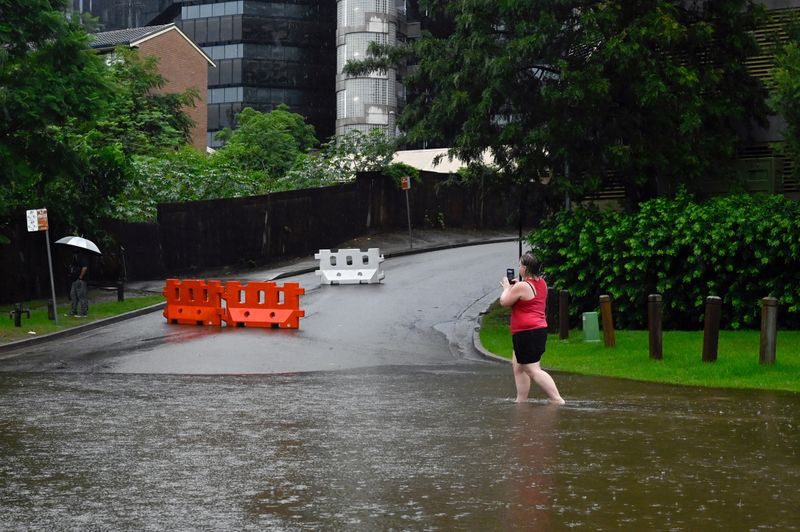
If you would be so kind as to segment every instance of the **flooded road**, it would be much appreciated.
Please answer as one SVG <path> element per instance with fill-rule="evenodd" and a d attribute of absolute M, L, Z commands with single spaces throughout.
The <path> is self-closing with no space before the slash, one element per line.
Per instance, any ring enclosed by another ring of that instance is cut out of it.
<path fill-rule="evenodd" d="M 514 388 L 510 367 L 474 362 L 446 365 L 388 366 L 328 372 L 233 376 L 52 373 L 0 374 L 0 524 L 8 530 L 192 530 L 561 529 L 573 527 L 599 529 L 796 529 L 800 524 L 800 394 L 709 390 L 554 374 L 568 406 L 557 408 L 535 400 L 523 405 L 511 404 Z"/>

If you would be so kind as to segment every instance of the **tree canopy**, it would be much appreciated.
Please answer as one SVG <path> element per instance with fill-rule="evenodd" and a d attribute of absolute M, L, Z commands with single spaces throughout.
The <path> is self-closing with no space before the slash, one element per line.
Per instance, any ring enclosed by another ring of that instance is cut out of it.
<path fill-rule="evenodd" d="M 769 101 L 771 108 L 785 119 L 786 127 L 783 133 L 784 140 L 779 147 L 794 163 L 794 177 L 800 176 L 800 24 L 795 20 L 790 23 L 788 29 L 789 37 L 787 41 L 777 46 L 775 56 L 775 66 L 771 73 L 774 83 Z"/>
<path fill-rule="evenodd" d="M 199 95 L 196 89 L 188 89 L 180 93 L 164 93 L 159 91 L 167 82 L 158 69 L 158 59 L 154 56 L 141 56 L 137 50 L 121 45 L 108 58 L 108 73 L 113 90 L 105 112 L 95 127 L 104 144 L 119 143 L 126 154 L 141 154 L 157 152 L 166 149 L 177 150 L 189 141 L 194 122 L 186 112 L 185 108 L 194 106 Z"/>
<path fill-rule="evenodd" d="M 40 207 L 47 203 L 49 209 L 68 215 L 63 193 L 85 183 L 84 165 L 90 161 L 105 167 L 116 156 L 112 153 L 85 153 L 76 135 L 90 130 L 102 112 L 111 91 L 102 60 L 88 48 L 88 36 L 81 26 L 66 19 L 61 11 L 65 3 L 61 0 L 0 0 L 0 138 L 0 217 L 6 217 L 17 209 Z"/>
<path fill-rule="evenodd" d="M 192 122 L 183 109 L 193 104 L 197 91 L 163 95 L 158 90 L 166 83 L 158 71 L 155 57 L 139 57 L 137 50 L 119 48 L 112 56 L 101 56 L 89 47 L 90 37 L 84 28 L 86 20 L 65 17 L 63 0 L 0 0 L 0 176 L 0 227 L 24 208 L 48 207 L 52 221 L 65 230 L 96 233 L 102 216 L 108 211 L 109 203 L 133 177 L 131 156 L 177 149 L 186 143 Z"/>
<path fill-rule="evenodd" d="M 289 111 L 288 106 L 282 104 L 276 109 L 268 113 L 262 113 L 248 107 L 236 115 L 237 128 L 233 131 L 226 129 L 217 134 L 217 138 L 226 142 L 217 155 L 221 158 L 233 163 L 245 170 L 262 172 L 269 178 L 275 179 L 282 176 L 301 160 L 307 150 L 313 147 L 318 143 L 313 126 L 305 123 L 305 119 L 300 115 Z"/>
<path fill-rule="evenodd" d="M 453 30 L 444 36 L 427 35 L 397 47 L 371 45 L 369 60 L 348 63 L 345 70 L 352 74 L 414 63 L 405 80 L 410 98 L 399 122 L 410 142 L 451 147 L 462 160 L 479 161 L 485 149 L 490 149 L 500 170 L 520 181 L 552 175 L 553 183 L 579 194 L 595 189 L 611 175 L 625 184 L 634 202 L 648 197 L 659 189 L 669 192 L 679 183 L 693 184 L 699 177 L 724 177 L 726 164 L 737 148 L 737 131 L 752 120 L 762 123 L 767 112 L 764 88 L 745 71 L 745 59 L 756 52 L 756 44 L 749 33 L 763 17 L 763 10 L 750 0 L 721 0 L 713 2 L 691 2 L 656 0 L 519 0 L 512 2 L 424 0 L 423 5 L 432 16 L 452 19 Z"/>

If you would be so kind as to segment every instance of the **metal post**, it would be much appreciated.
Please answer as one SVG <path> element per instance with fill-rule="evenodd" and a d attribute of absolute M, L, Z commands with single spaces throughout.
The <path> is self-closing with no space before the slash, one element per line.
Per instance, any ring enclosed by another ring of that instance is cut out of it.
<path fill-rule="evenodd" d="M 54 286 L 54 281 L 52 263 L 50 248 L 49 235 L 49 229 L 45 231 L 47 248 L 47 252 L 49 269 L 51 289 L 52 298 L 53 302 L 54 318 L 55 324 L 58 325 L 58 316 L 57 303 Z"/>
<path fill-rule="evenodd" d="M 650 358 L 656 360 L 663 360 L 662 329 L 662 296 L 659 294 L 652 294 L 648 296 L 648 318 L 649 340 L 649 350 Z"/>
<path fill-rule="evenodd" d="M 778 303 L 777 299 L 773 297 L 766 297 L 762 299 L 762 312 L 760 342 L 759 364 L 774 364 L 776 356 L 776 341 L 777 325 Z"/>
<path fill-rule="evenodd" d="M 615 340 L 611 300 L 609 295 L 601 295 L 599 298 L 601 313 L 603 330 L 604 342 L 606 347 L 615 347 Z"/>
<path fill-rule="evenodd" d="M 409 235 L 409 245 L 410 249 L 413 249 L 413 244 L 411 224 L 410 213 L 410 207 L 408 189 L 405 190 L 407 210 L 407 215 Z"/>
<path fill-rule="evenodd" d="M 721 311 L 721 298 L 717 296 L 708 296 L 706 299 L 704 327 L 703 349 L 702 358 L 703 362 L 714 362 L 717 360 L 718 350 L 719 330 Z"/>
<path fill-rule="evenodd" d="M 124 301 L 124 280 L 121 278 L 117 280 L 117 298 L 118 302 Z"/>
<path fill-rule="evenodd" d="M 569 333 L 569 310 L 568 306 L 569 302 L 569 294 L 567 290 L 559 290 L 559 336 L 562 341 L 568 339 Z"/>

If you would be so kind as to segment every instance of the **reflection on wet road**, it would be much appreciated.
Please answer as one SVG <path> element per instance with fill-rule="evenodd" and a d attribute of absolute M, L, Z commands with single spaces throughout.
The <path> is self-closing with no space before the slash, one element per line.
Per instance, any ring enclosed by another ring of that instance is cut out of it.
<path fill-rule="evenodd" d="M 560 529 L 570 527 L 601 529 L 747 529 L 761 526 L 783 530 L 797 527 L 800 504 L 800 396 L 782 393 L 705 390 L 563 375 L 555 376 L 569 404 L 561 408 L 535 401 L 522 405 L 512 404 L 513 382 L 508 366 L 456 365 L 386 367 L 340 372 L 234 376 L 180 376 L 90 374 L 4 374 L 0 378 L 0 522 L 7 529 L 112 529 L 116 530 L 275 529 Z"/>

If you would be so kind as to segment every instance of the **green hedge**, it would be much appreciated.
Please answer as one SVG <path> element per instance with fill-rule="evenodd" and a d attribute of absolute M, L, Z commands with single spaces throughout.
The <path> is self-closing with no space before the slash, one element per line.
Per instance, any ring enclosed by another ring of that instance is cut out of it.
<path fill-rule="evenodd" d="M 732 329 L 760 327 L 760 298 L 773 296 L 779 299 L 779 327 L 800 329 L 800 203 L 779 196 L 739 195 L 720 197 L 701 203 L 683 192 L 673 199 L 660 198 L 641 204 L 637 212 L 621 212 L 583 208 L 559 213 L 548 219 L 529 236 L 529 241 L 537 250 L 552 286 L 570 291 L 570 312 L 574 320 L 582 312 L 597 309 L 599 294 L 612 295 L 616 327 L 625 328 L 647 328 L 646 300 L 649 293 L 660 293 L 663 297 L 664 327 L 670 329 L 702 329 L 705 296 L 722 296 L 722 327 Z"/>

